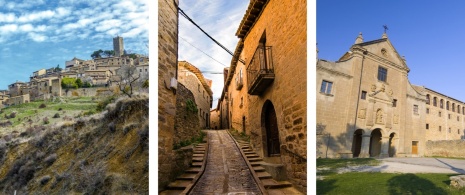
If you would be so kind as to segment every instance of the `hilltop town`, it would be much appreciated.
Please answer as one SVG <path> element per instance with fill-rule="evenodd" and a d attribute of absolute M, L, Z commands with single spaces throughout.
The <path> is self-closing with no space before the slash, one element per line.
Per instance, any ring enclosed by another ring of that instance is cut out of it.
<path fill-rule="evenodd" d="M 43 68 L 33 72 L 28 82 L 17 81 L 9 85 L 7 90 L 0 90 L 0 108 L 26 103 L 37 100 L 46 100 L 59 97 L 80 96 L 93 96 L 115 90 L 118 88 L 124 92 L 126 84 L 130 81 L 123 77 L 127 77 L 130 75 L 123 73 L 129 71 L 131 76 L 135 75 L 134 79 L 138 81 L 134 83 L 140 85 L 148 81 L 149 63 L 149 57 L 138 54 L 129 54 L 125 52 L 123 38 L 118 36 L 113 39 L 113 51 L 104 51 L 100 50 L 96 51 L 91 55 L 92 59 L 85 60 L 74 57 L 70 60 L 65 62 L 65 68 L 60 68 L 59 66 L 50 68 Z"/>

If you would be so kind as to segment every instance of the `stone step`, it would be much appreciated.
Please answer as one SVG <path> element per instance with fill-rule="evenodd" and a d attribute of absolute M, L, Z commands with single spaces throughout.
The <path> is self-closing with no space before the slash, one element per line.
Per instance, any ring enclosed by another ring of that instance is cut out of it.
<path fill-rule="evenodd" d="M 175 181 L 170 183 L 167 187 L 167 189 L 172 190 L 184 190 L 188 185 L 192 183 L 192 181 L 186 180 L 175 180 Z"/>
<path fill-rule="evenodd" d="M 197 174 L 193 173 L 186 173 L 184 174 L 180 175 L 182 176 L 177 177 L 177 180 L 193 180 L 194 178 Z"/>
<path fill-rule="evenodd" d="M 204 164 L 201 162 L 193 162 L 191 166 L 194 167 L 200 167 Z"/>
<path fill-rule="evenodd" d="M 247 160 L 250 162 L 254 162 L 263 161 L 263 159 L 261 158 L 248 158 Z"/>
<path fill-rule="evenodd" d="M 251 147 L 248 145 L 242 145 L 241 148 L 243 149 L 247 149 Z"/>
<path fill-rule="evenodd" d="M 267 191 L 269 195 L 280 194 L 286 194 L 299 195 L 303 195 L 305 194 L 299 191 L 293 187 L 284 187 L 286 188 L 272 189 L 267 189 Z"/>
<path fill-rule="evenodd" d="M 277 181 L 273 179 L 263 179 L 261 181 L 266 189 L 274 189 L 279 188 L 292 187 L 292 184 L 290 182 L 286 181 Z"/>
<path fill-rule="evenodd" d="M 204 156 L 203 152 L 202 154 L 193 154 L 194 159 L 196 157 L 204 157 Z"/>
<path fill-rule="evenodd" d="M 194 163 L 195 162 L 203 162 L 203 157 L 196 157 L 192 159 Z"/>
<path fill-rule="evenodd" d="M 246 155 L 258 155 L 256 153 L 251 151 L 248 151 L 243 153 Z"/>
<path fill-rule="evenodd" d="M 256 172 L 263 172 L 266 170 L 262 167 L 260 166 L 257 166 L 253 167 L 253 170 Z"/>
<path fill-rule="evenodd" d="M 194 152 L 192 153 L 197 154 L 204 154 L 205 152 L 205 150 L 194 150 Z"/>
<path fill-rule="evenodd" d="M 252 154 L 246 154 L 244 155 L 248 158 L 253 158 L 260 157 L 260 156 L 254 153 Z"/>
<path fill-rule="evenodd" d="M 256 175 L 257 175 L 259 179 L 271 179 L 272 177 L 268 172 L 264 171 L 262 172 L 257 172 Z"/>
<path fill-rule="evenodd" d="M 245 153 L 249 152 L 252 152 L 252 150 L 250 149 L 243 149 L 241 150 Z"/>
<path fill-rule="evenodd" d="M 250 162 L 251 166 L 253 167 L 257 166 L 261 166 L 262 162 L 263 161 L 258 161 L 254 162 Z"/>
<path fill-rule="evenodd" d="M 160 191 L 159 195 L 178 195 L 182 193 L 184 191 L 182 190 L 165 190 L 161 192 Z"/>
<path fill-rule="evenodd" d="M 190 168 L 186 170 L 185 169 L 185 173 L 199 173 L 201 170 L 201 168 L 197 167 L 192 167 Z"/>

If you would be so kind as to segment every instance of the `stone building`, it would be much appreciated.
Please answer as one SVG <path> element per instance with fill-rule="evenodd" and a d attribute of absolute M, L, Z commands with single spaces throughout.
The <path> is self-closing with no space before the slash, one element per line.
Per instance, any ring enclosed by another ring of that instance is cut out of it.
<path fill-rule="evenodd" d="M 426 136 L 424 141 L 451 140 L 456 140 L 465 139 L 464 135 L 465 127 L 465 102 L 461 101 L 440 93 L 431 89 L 423 87 L 419 89 L 422 93 L 426 95 L 425 111 L 421 114 L 425 114 L 425 122 L 422 128 L 424 129 Z"/>
<path fill-rule="evenodd" d="M 230 127 L 244 132 L 250 136 L 251 143 L 254 149 L 268 163 L 279 164 L 283 166 L 288 179 L 296 188 L 306 191 L 306 151 L 307 127 L 306 72 L 307 68 L 306 61 L 307 54 L 306 49 L 306 1 L 251 0 L 249 5 L 236 33 L 240 40 L 236 47 L 227 78 L 225 82 L 225 89 L 220 99 L 219 107 L 222 111 L 226 109 L 229 116 Z M 229 117 L 222 114 L 222 119 Z"/>
<path fill-rule="evenodd" d="M 30 98 L 29 94 L 26 94 L 22 95 L 11 97 L 8 99 L 7 100 L 7 105 L 11 106 L 13 105 L 17 105 L 25 103 L 29 103 L 30 102 Z"/>
<path fill-rule="evenodd" d="M 124 55 L 124 48 L 123 37 L 116 36 L 118 37 L 113 38 L 113 46 L 116 58 L 117 57 L 122 57 L 120 56 Z"/>
<path fill-rule="evenodd" d="M 216 108 L 210 111 L 210 125 L 211 129 L 218 129 L 222 128 L 220 126 L 220 115 L 219 115 L 220 113 L 218 109 Z"/>
<path fill-rule="evenodd" d="M 403 157 L 422 156 L 425 151 L 425 143 L 427 135 L 425 124 L 427 120 L 435 120 L 431 124 L 431 132 L 437 131 L 441 123 L 445 123 L 449 113 L 455 117 L 459 113 L 453 114 L 444 110 L 442 117 L 437 117 L 439 101 L 453 103 L 460 102 L 420 86 L 412 85 L 408 79 L 409 69 L 404 58 L 400 56 L 385 33 L 380 39 L 364 42 L 361 32 L 354 43 L 350 48 L 338 61 L 334 62 L 319 59 L 316 66 L 317 104 L 317 157 L 383 157 L 398 156 Z M 428 95 L 436 100 L 437 106 L 426 105 Z M 458 126 L 458 122 L 453 122 L 451 126 L 456 133 Z M 444 125 L 442 131 L 447 131 L 448 126 Z"/>
<path fill-rule="evenodd" d="M 158 0 L 158 60 L 158 106 L 158 166 L 158 190 L 163 190 L 168 183 L 176 178 L 176 173 L 181 171 L 183 167 L 178 167 L 175 162 L 177 157 L 173 147 L 175 134 L 174 130 L 176 111 L 176 98 L 177 76 L 177 70 L 178 64 L 177 60 L 178 46 L 178 13 L 172 11 L 177 9 L 178 0 L 170 1 Z"/>
<path fill-rule="evenodd" d="M 204 77 L 198 68 L 186 61 L 178 61 L 178 83 L 183 84 L 186 88 L 192 92 L 195 98 L 195 102 L 198 109 L 198 113 L 200 125 L 202 129 L 210 128 L 210 109 L 212 106 L 212 100 L 213 94 L 211 88 L 211 81 L 204 78 Z"/>

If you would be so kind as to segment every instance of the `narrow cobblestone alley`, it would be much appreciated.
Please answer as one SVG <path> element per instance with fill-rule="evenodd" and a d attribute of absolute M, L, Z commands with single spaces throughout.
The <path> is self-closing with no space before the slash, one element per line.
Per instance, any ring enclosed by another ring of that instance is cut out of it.
<path fill-rule="evenodd" d="M 226 130 L 209 130 L 208 132 L 209 146 L 208 157 L 205 172 L 196 185 L 190 194 L 261 194 L 259 188 L 253 178 L 244 160 L 243 159 L 239 150 Z"/>

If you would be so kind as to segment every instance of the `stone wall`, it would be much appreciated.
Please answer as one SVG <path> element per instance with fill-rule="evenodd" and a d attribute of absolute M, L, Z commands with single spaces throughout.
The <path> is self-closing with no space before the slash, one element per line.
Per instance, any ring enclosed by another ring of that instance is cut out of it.
<path fill-rule="evenodd" d="M 198 115 L 198 111 L 196 112 L 187 109 L 187 101 L 190 100 L 195 104 L 193 93 L 182 84 L 178 83 L 176 98 L 176 116 L 175 121 L 174 136 L 173 140 L 174 144 L 178 144 L 182 141 L 190 140 L 194 137 L 200 135 L 200 125 Z"/>
<path fill-rule="evenodd" d="M 465 108 L 465 103 L 461 102 L 457 100 L 426 88 L 425 92 L 430 98 L 429 104 L 426 104 L 426 109 L 428 109 L 428 112 L 425 111 L 426 117 L 426 123 L 423 128 L 426 132 L 426 140 L 432 140 L 430 141 L 441 140 L 453 140 L 460 139 L 464 136 L 465 122 L 465 117 L 462 108 Z M 435 97 L 437 101 L 436 107 L 433 103 Z M 428 129 L 426 129 L 426 124 L 428 124 Z M 443 105 L 441 109 L 441 100 Z M 452 109 L 452 105 L 454 105 L 454 109 Z"/>
<path fill-rule="evenodd" d="M 244 46 L 241 54 L 247 65 L 249 65 L 260 42 L 266 38 L 265 45 L 272 47 L 272 60 L 274 68 L 275 79 L 271 85 L 259 96 L 249 96 L 247 100 L 248 108 L 248 125 L 247 129 L 250 129 L 251 139 L 253 146 L 259 150 L 260 155 L 265 156 L 267 148 L 263 145 L 266 144 L 266 131 L 264 123 L 263 112 L 265 103 L 271 103 L 275 109 L 279 134 L 279 140 L 281 148 L 280 153 L 280 157 L 281 163 L 285 166 L 289 180 L 298 188 L 306 190 L 307 180 L 307 171 L 306 162 L 286 151 L 286 149 L 306 158 L 307 150 L 306 142 L 307 138 L 307 98 L 306 94 L 307 84 L 307 30 L 306 17 L 307 11 L 306 1 L 302 0 L 290 1 L 269 0 L 263 11 L 249 32 L 244 38 Z M 234 99 L 233 107 L 240 97 Z M 243 81 L 247 84 L 247 79 Z"/>
<path fill-rule="evenodd" d="M 80 96 L 94 96 L 103 95 L 100 93 L 98 93 L 98 91 L 107 90 L 107 89 L 110 90 L 112 89 L 104 88 L 100 88 L 101 87 L 97 88 L 83 88 L 73 89 L 69 89 L 67 93 L 66 94 L 66 90 L 62 90 L 62 93 L 64 97 L 72 97 L 73 95 L 74 94 Z"/>
<path fill-rule="evenodd" d="M 159 150 L 158 157 L 159 168 L 158 173 L 158 189 L 163 190 L 168 185 L 170 181 L 174 180 L 176 176 L 174 173 L 175 167 L 176 154 L 173 150 L 174 125 L 174 121 L 176 113 L 175 107 L 176 97 L 175 92 L 169 88 L 171 78 L 177 78 L 176 71 L 177 71 L 178 33 L 178 16 L 177 12 L 172 10 L 177 10 L 178 0 L 172 1 L 158 0 L 158 52 L 158 105 L 158 146 Z"/>
<path fill-rule="evenodd" d="M 200 75 L 195 75 L 200 73 L 195 73 L 190 70 L 193 70 L 186 67 L 191 66 L 195 66 L 189 63 L 184 61 L 180 61 L 178 68 L 178 83 L 182 83 L 189 91 L 191 91 L 194 96 L 195 103 L 196 103 L 199 110 L 197 114 L 199 118 L 200 126 L 204 130 L 207 126 L 209 121 L 210 111 L 210 104 L 211 96 L 208 91 L 211 91 L 211 89 L 206 89 L 204 85 L 202 84 L 201 79 L 205 82 L 204 77 Z"/>
<path fill-rule="evenodd" d="M 211 109 L 210 115 L 211 129 L 221 129 L 220 124 L 220 115 L 219 117 L 220 112 L 216 109 L 212 110 Z"/>
<path fill-rule="evenodd" d="M 438 141 L 427 141 L 426 143 L 426 147 L 425 156 L 433 156 L 446 157 L 465 158 L 465 150 L 461 149 L 465 147 L 465 140 L 440 140 Z"/>

